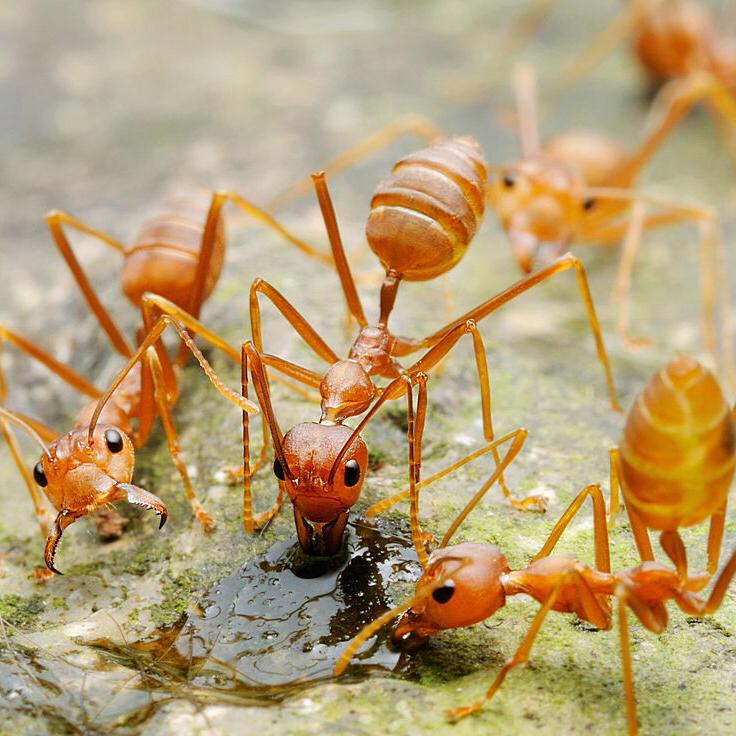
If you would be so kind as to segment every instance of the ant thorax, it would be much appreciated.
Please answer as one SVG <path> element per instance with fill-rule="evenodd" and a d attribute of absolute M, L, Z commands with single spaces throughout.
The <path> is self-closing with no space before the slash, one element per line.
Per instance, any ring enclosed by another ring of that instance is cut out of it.
<path fill-rule="evenodd" d="M 397 339 L 393 336 L 385 325 L 368 325 L 362 329 L 351 347 L 348 359 L 356 361 L 360 364 L 369 376 L 382 376 L 388 378 L 395 378 L 401 373 L 401 367 L 394 359 L 392 355 Z"/>

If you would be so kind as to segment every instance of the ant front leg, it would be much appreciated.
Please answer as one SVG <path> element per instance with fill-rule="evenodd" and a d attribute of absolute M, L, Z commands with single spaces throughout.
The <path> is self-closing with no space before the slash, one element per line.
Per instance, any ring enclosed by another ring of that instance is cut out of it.
<path fill-rule="evenodd" d="M 409 115 L 398 119 L 356 143 L 327 162 L 322 168 L 323 173 L 331 176 L 347 169 L 373 154 L 390 145 L 403 135 L 410 134 L 415 136 L 427 143 L 442 137 L 443 133 L 428 119 L 419 115 Z M 308 193 L 312 185 L 312 177 L 303 177 L 273 198 L 267 205 L 268 210 L 277 211 L 292 201 Z"/>
<path fill-rule="evenodd" d="M 38 422 L 29 422 L 26 417 L 10 411 L 0 406 L 0 431 L 7 444 L 14 462 L 26 485 L 34 507 L 34 511 L 39 524 L 42 537 L 46 538 L 52 519 L 51 515 L 44 503 L 38 486 L 28 469 L 24 461 L 19 443 L 10 425 L 14 424 L 22 429 L 33 438 L 42 449 L 46 452 L 45 442 L 51 442 L 57 437 L 57 433 Z"/>
<path fill-rule="evenodd" d="M 113 238 L 100 231 L 90 227 L 65 212 L 54 210 L 46 214 L 44 218 L 56 245 L 69 268 L 86 302 L 110 340 L 111 344 L 125 358 L 132 356 L 132 350 L 124 337 L 99 299 L 86 274 L 79 263 L 64 230 L 65 225 L 73 228 L 111 247 L 126 256 L 126 247 Z"/>

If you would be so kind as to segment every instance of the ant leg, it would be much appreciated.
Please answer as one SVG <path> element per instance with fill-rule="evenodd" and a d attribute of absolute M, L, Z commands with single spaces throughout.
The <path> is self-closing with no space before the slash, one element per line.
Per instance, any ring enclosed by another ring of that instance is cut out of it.
<path fill-rule="evenodd" d="M 0 346 L 5 342 L 11 344 L 35 360 L 39 362 L 73 388 L 80 393 L 91 398 L 99 398 L 101 392 L 85 378 L 66 365 L 60 362 L 29 340 L 0 324 Z M 5 380 L 0 376 L 0 399 L 2 399 L 5 392 Z"/>
<path fill-rule="evenodd" d="M 449 721 L 456 722 L 469 715 L 478 711 L 486 702 L 492 698 L 503 683 L 508 673 L 516 667 L 526 665 L 535 639 L 547 614 L 552 610 L 563 589 L 571 595 L 570 587 L 574 588 L 574 599 L 581 604 L 586 616 L 598 627 L 605 629 L 610 628 L 610 615 L 603 609 L 579 572 L 573 568 L 567 568 L 560 573 L 548 597 L 536 614 L 528 631 L 521 644 L 511 659 L 504 664 L 490 687 L 482 698 L 469 706 L 452 709 L 446 713 Z"/>
<path fill-rule="evenodd" d="M 363 309 L 347 259 L 342 242 L 333 206 L 323 171 L 312 175 L 314 186 L 328 235 L 335 264 L 349 311 L 362 330 L 367 324 Z"/>
<path fill-rule="evenodd" d="M 215 525 L 214 519 L 204 510 L 194 491 L 188 471 L 182 457 L 177 434 L 171 414 L 169 392 L 165 382 L 163 369 L 155 349 L 149 347 L 145 355 L 145 359 L 153 380 L 153 394 L 162 423 L 167 442 L 169 453 L 181 479 L 188 500 L 196 518 L 202 526 L 205 532 L 211 531 Z"/>
<path fill-rule="evenodd" d="M 530 158 L 539 155 L 541 147 L 538 125 L 536 79 L 533 68 L 527 64 L 517 64 L 513 74 L 513 83 L 517 109 L 519 133 L 521 141 L 522 154 L 524 158 Z"/>
<path fill-rule="evenodd" d="M 627 349 L 631 350 L 650 345 L 652 341 L 644 338 L 632 338 L 629 329 L 629 323 L 631 296 L 631 276 L 634 261 L 641 242 L 645 212 L 643 203 L 637 202 L 632 207 L 630 219 L 626 236 L 621 251 L 619 266 L 613 297 L 618 306 L 617 329 L 620 340 Z"/>
<path fill-rule="evenodd" d="M 0 432 L 4 438 L 9 448 L 11 456 L 17 467 L 26 485 L 34 507 L 34 511 L 38 521 L 42 537 L 46 539 L 51 522 L 51 516 L 43 501 L 43 497 L 39 490 L 38 485 L 36 484 L 23 459 L 22 452 L 16 437 L 8 423 L 0 415 Z"/>
<path fill-rule="evenodd" d="M 629 736 L 637 736 L 638 728 L 635 696 L 628 624 L 628 615 L 626 602 L 623 596 L 617 594 L 618 602 L 618 624 L 619 632 L 625 696 L 626 700 L 628 728 Z"/>
<path fill-rule="evenodd" d="M 619 447 L 609 449 L 610 471 L 610 507 L 609 528 L 613 528 L 615 521 L 615 517 L 619 509 L 619 493 L 622 489 L 623 480 Z M 634 539 L 642 562 L 655 560 L 647 528 L 636 513 L 631 503 L 625 505 Z"/>
<path fill-rule="evenodd" d="M 76 257 L 64 230 L 65 225 L 84 233 L 113 248 L 125 256 L 126 252 L 125 246 L 106 234 L 92 228 L 66 213 L 57 210 L 53 210 L 46 214 L 44 218 L 56 245 L 67 264 L 89 307 L 108 336 L 113 347 L 122 355 L 127 358 L 132 354 L 131 348 L 119 329 L 113 321 L 109 313 L 101 303 L 94 289 Z"/>
<path fill-rule="evenodd" d="M 158 295 L 149 292 L 142 296 L 142 308 L 145 330 L 151 331 L 155 318 L 160 314 L 165 314 L 184 326 L 189 331 L 196 333 L 235 362 L 240 363 L 240 354 L 222 338 L 207 328 L 198 320 L 172 302 Z M 280 371 L 286 375 L 308 386 L 318 387 L 321 378 L 318 374 L 274 356 L 264 356 L 264 362 Z M 290 382 L 279 379 L 297 393 L 306 399 L 319 401 L 312 392 L 308 392 Z"/>
<path fill-rule="evenodd" d="M 284 475 L 284 480 L 279 483 L 279 496 L 273 508 L 266 515 L 269 521 L 274 516 L 280 506 L 279 498 L 284 498 L 282 485 L 286 487 L 287 493 L 291 486 L 292 476 L 282 446 L 282 434 L 274 414 L 267 377 L 263 367 L 262 358 L 251 342 L 244 342 L 241 347 L 241 384 L 243 397 L 247 399 L 248 391 L 248 376 L 252 379 L 260 407 L 269 428 L 275 455 Z M 264 518 L 263 514 L 254 516 L 252 510 L 252 498 L 251 479 L 253 472 L 250 467 L 249 420 L 248 412 L 243 411 L 243 524 L 245 532 L 252 535 L 257 521 Z"/>
<path fill-rule="evenodd" d="M 593 506 L 594 539 L 595 555 L 595 568 L 603 572 L 610 572 L 610 554 L 608 534 L 606 522 L 605 500 L 598 484 L 591 484 L 582 489 L 559 519 L 542 548 L 531 560 L 533 562 L 541 558 L 549 556 L 566 528 L 580 510 L 586 498 L 590 496 Z"/>
<path fill-rule="evenodd" d="M 462 323 L 457 320 L 453 329 L 449 330 L 424 356 L 406 371 L 408 374 L 431 370 L 442 358 L 446 356 L 464 334 L 470 334 L 473 341 L 473 346 L 481 396 L 481 402 L 485 439 L 491 441 L 494 437 L 492 421 L 490 383 L 484 344 L 476 323 L 474 319 L 469 319 Z M 520 501 L 513 497 L 501 475 L 499 484 L 504 495 L 514 508 L 521 510 L 529 510 L 544 511 L 545 507 L 543 499 L 537 496 L 529 497 Z M 497 449 L 493 446 L 492 453 L 498 468 L 500 461 Z"/>
<path fill-rule="evenodd" d="M 632 32 L 648 7 L 651 5 L 651 0 L 631 0 L 619 13 L 613 20 L 594 36 L 590 40 L 586 45 L 566 66 L 551 86 L 551 90 L 548 97 L 551 101 L 555 101 L 570 88 L 581 82 L 616 46 L 624 41 Z"/>
<path fill-rule="evenodd" d="M 724 531 L 727 500 L 723 504 L 711 517 L 707 547 L 707 558 L 708 556 L 707 571 L 712 576 L 717 570 Z"/>
<path fill-rule="evenodd" d="M 526 430 L 518 429 L 474 451 L 447 467 L 422 480 L 415 485 L 417 491 L 446 476 L 463 466 L 501 446 L 511 439 L 515 437 L 517 433 L 522 432 L 526 435 Z M 409 498 L 410 492 L 408 488 L 388 498 L 379 502 L 370 507 L 365 511 L 364 515 L 369 518 L 381 513 L 395 504 Z M 531 497 L 528 503 L 539 503 L 538 497 Z M 508 464 L 503 465 L 504 469 Z"/>
<path fill-rule="evenodd" d="M 525 429 L 519 428 L 499 440 L 499 444 L 510 439 L 512 440 L 511 444 L 504 457 L 502 462 L 497 466 L 495 471 L 476 493 L 455 519 L 447 531 L 440 544 L 440 548 L 446 547 L 453 535 L 470 512 L 473 510 L 496 480 L 500 478 L 503 471 L 515 458 L 520 451 L 528 433 Z"/>
<path fill-rule="evenodd" d="M 420 563 L 423 569 L 426 568 L 428 557 L 426 546 L 426 540 L 421 529 L 418 517 L 419 509 L 419 499 L 416 484 L 419 483 L 421 442 L 426 414 L 426 375 L 420 374 L 415 377 L 419 387 L 419 395 L 417 401 L 417 411 L 415 416 L 413 397 L 413 382 L 410 377 L 406 376 L 407 388 L 407 421 L 408 465 L 410 504 L 410 524 L 414 546 Z"/>
<path fill-rule="evenodd" d="M 340 358 L 336 354 L 317 333 L 306 320 L 277 289 L 261 278 L 253 280 L 250 291 L 249 304 L 252 338 L 256 349 L 259 353 L 263 353 L 260 306 L 258 297 L 259 293 L 263 294 L 276 308 L 289 323 L 295 331 L 314 352 L 320 358 L 330 365 L 339 362 Z"/>
<path fill-rule="evenodd" d="M 639 245 L 640 231 L 665 224 L 677 222 L 693 222 L 699 226 L 699 248 L 702 266 L 703 320 L 703 331 L 706 348 L 711 355 L 715 365 L 718 365 L 716 317 L 720 317 L 722 333 L 723 367 L 730 382 L 736 386 L 736 370 L 731 344 L 732 331 L 726 269 L 718 215 L 712 208 L 687 205 L 666 201 L 639 193 L 613 188 L 591 188 L 585 191 L 592 195 L 598 194 L 605 199 L 634 201 L 632 219 L 627 225 L 598 229 L 594 226 L 583 233 L 584 239 L 601 244 L 614 241 L 626 234 L 626 241 L 621 256 L 615 298 L 621 299 L 624 316 L 619 318 L 619 331 L 622 318 L 625 326 L 629 300 L 630 276 L 634 257 Z M 667 210 L 662 214 L 646 218 L 638 212 L 637 204 L 650 203 Z"/>
<path fill-rule="evenodd" d="M 579 289 L 595 340 L 599 359 L 604 369 L 611 406 L 616 411 L 621 411 L 616 398 L 614 385 L 609 362 L 589 288 L 583 264 L 573 254 L 567 253 L 549 265 L 523 278 L 508 288 L 465 314 L 428 337 L 413 344 L 412 349 L 421 347 L 430 348 L 426 354 L 409 369 L 410 372 L 415 370 L 428 371 L 452 348 L 461 332 L 466 330 L 469 322 L 479 321 L 518 296 L 559 273 L 571 268 L 575 269 Z"/>
<path fill-rule="evenodd" d="M 376 152 L 390 145 L 393 141 L 406 134 L 413 134 L 427 143 L 442 137 L 442 132 L 428 119 L 419 115 L 409 115 L 396 120 L 353 145 L 327 162 L 322 168 L 324 173 L 331 176 L 352 166 Z M 267 204 L 266 209 L 274 211 L 280 209 L 293 200 L 306 194 L 310 191 L 312 184 L 311 177 L 303 177 L 277 195 Z"/>
<path fill-rule="evenodd" d="M 329 254 L 322 253 L 295 236 L 287 230 L 263 209 L 253 204 L 236 193 L 228 190 L 220 190 L 213 194 L 203 232 L 199 259 L 188 310 L 195 318 L 199 317 L 199 313 L 203 302 L 207 277 L 209 273 L 211 261 L 214 252 L 220 220 L 220 212 L 225 203 L 230 201 L 242 211 L 276 232 L 304 254 L 331 266 L 333 262 Z"/>

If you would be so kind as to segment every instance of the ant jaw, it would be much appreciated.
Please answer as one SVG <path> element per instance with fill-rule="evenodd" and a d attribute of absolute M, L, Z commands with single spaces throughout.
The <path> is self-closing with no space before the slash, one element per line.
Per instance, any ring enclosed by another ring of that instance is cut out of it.
<path fill-rule="evenodd" d="M 118 483 L 115 488 L 123 493 L 125 498 L 129 503 L 143 507 L 159 515 L 160 519 L 159 530 L 163 527 L 168 517 L 168 512 L 166 506 L 158 497 L 139 487 L 128 483 Z"/>
<path fill-rule="evenodd" d="M 344 533 L 349 514 L 347 510 L 340 512 L 333 520 L 321 523 L 309 521 L 295 505 L 294 507 L 294 516 L 298 540 L 302 549 L 306 554 L 316 556 L 334 556 L 342 550 Z"/>
<path fill-rule="evenodd" d="M 412 652 L 416 651 L 424 646 L 431 635 L 437 632 L 436 627 L 430 624 L 422 613 L 416 613 L 412 611 L 408 611 L 403 614 L 391 633 L 391 640 L 393 645 L 402 651 L 407 652 Z"/>
<path fill-rule="evenodd" d="M 539 242 L 533 234 L 522 230 L 511 229 L 508 233 L 514 256 L 522 272 L 526 275 L 531 273 L 534 267 L 534 263 L 539 247 Z"/>

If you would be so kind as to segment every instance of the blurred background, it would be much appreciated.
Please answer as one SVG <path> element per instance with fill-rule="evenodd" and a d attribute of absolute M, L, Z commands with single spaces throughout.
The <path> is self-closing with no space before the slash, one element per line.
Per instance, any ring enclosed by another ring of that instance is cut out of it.
<path fill-rule="evenodd" d="M 89 313 L 42 220 L 43 213 L 58 208 L 128 244 L 168 197 L 193 187 L 228 187 L 261 205 L 359 139 L 406 114 L 423 114 L 448 134 L 475 136 L 492 164 L 512 162 L 521 152 L 512 120 L 509 81 L 514 62 L 523 58 L 537 68 L 541 96 L 572 54 L 621 8 L 616 0 L 560 2 L 521 53 L 503 51 L 524 3 L 509 1 L 369 0 L 190 0 L 0 0 L 0 322 L 18 330 L 102 385 L 121 365 Z M 142 521 L 127 540 L 102 548 L 83 521 L 61 551 L 76 572 L 40 595 L 25 574 L 38 561 L 39 539 L 30 504 L 5 447 L 0 448 L 0 497 L 9 513 L 0 523 L 0 591 L 39 604 L 24 628 L 58 632 L 20 639 L 12 665 L 0 656 L 0 692 L 12 682 L 6 705 L 23 716 L 12 733 L 89 733 L 125 722 L 125 733 L 236 733 L 244 715 L 266 733 L 324 733 L 327 718 L 337 733 L 443 732 L 442 710 L 476 695 L 525 631 L 533 606 L 502 619 L 505 633 L 495 636 L 486 629 L 437 647 L 422 674 L 336 686 L 324 684 L 275 708 L 194 704 L 171 695 L 148 714 L 129 702 L 97 722 L 73 698 L 57 712 L 45 699 L 41 726 L 32 713 L 41 699 L 31 685 L 21 647 L 58 647 L 69 635 L 55 625 L 84 620 L 97 609 L 114 615 L 130 641 L 150 635 L 121 602 L 123 586 L 142 611 L 184 566 L 207 570 L 202 587 L 254 552 L 238 530 L 239 490 L 210 487 L 217 469 L 238 462 L 238 417 L 219 407 L 193 368 L 188 370 L 177 418 L 187 456 L 197 465 L 208 505 L 234 523 L 221 527 L 209 557 L 184 504 L 175 505 L 163 562 L 151 562 L 144 575 L 103 564 L 147 545 L 155 533 Z M 618 440 L 622 419 L 608 410 L 603 380 L 571 273 L 533 292 L 483 324 L 493 372 L 496 427 L 505 431 L 522 424 L 533 432 L 525 460 L 510 476 L 517 489 L 548 494 L 551 509 L 545 517 L 515 516 L 496 498 L 469 534 L 501 543 L 512 539 L 511 561 L 522 564 L 579 486 L 608 476 L 607 449 Z M 587 267 L 624 407 L 655 368 L 679 349 L 702 356 L 700 279 L 695 226 L 684 225 L 648 235 L 634 273 L 633 333 L 655 337 L 655 347 L 632 355 L 616 341 L 610 297 L 617 265 L 617 250 L 576 248 Z M 454 729 L 452 734 L 475 733 L 479 722 L 510 733 L 571 733 L 622 733 L 623 713 L 615 635 L 587 635 L 565 621 L 552 625 L 536 650 L 551 655 L 509 683 L 504 705 Z M 733 647 L 724 632 L 691 626 L 680 616 L 663 643 L 641 636 L 641 714 L 647 733 L 670 734 L 733 733 Z M 285 293 L 339 352 L 345 348 L 344 309 L 334 276 L 231 208 L 226 213 L 230 241 L 221 282 L 201 315 L 233 344 L 247 335 L 247 290 L 254 276 L 265 277 Z M 733 287 L 736 192 L 733 170 L 707 115 L 696 111 L 674 133 L 640 178 L 644 189 L 673 199 L 717 206 L 722 216 Z M 543 137 L 577 126 L 602 130 L 632 150 L 642 135 L 648 103 L 640 70 L 625 43 L 547 112 L 541 124 Z M 371 316 L 377 312 L 376 264 L 365 249 L 363 230 L 372 190 L 396 160 L 421 144 L 408 136 L 330 182 L 338 218 Z M 428 459 L 436 461 L 481 437 L 470 348 L 464 345 L 432 386 Z M 510 249 L 491 212 L 482 230 L 446 283 L 457 314 L 503 289 L 519 277 Z M 60 428 L 68 426 L 81 401 L 9 348 L 2 356 L 10 387 L 8 404 Z M 117 255 L 80 235 L 77 252 L 115 318 L 131 335 L 138 318 L 119 290 Z M 391 326 L 400 334 L 423 335 L 442 324 L 440 283 L 403 285 Z M 401 433 L 386 421 L 367 433 L 371 442 L 393 444 L 365 497 L 369 503 L 404 481 Z M 311 193 L 278 213 L 287 228 L 323 249 L 327 247 L 321 218 Z M 180 494 L 160 435 L 139 459 L 142 476 L 161 482 L 167 500 Z M 278 319 L 268 315 L 266 344 L 272 351 L 320 367 Z M 450 483 L 428 506 L 437 533 L 444 529 L 449 512 L 440 501 L 470 493 L 473 477 Z M 314 408 L 275 391 L 281 425 L 314 417 Z M 65 667 L 44 676 L 62 692 L 77 692 L 83 675 Z M 293 534 L 288 510 L 270 532 L 279 539 Z M 138 666 L 118 658 L 110 676 L 124 680 Z M 215 445 L 202 434 L 221 422 L 230 434 Z M 631 561 L 630 541 L 624 528 L 615 560 Z M 87 696 L 109 698 L 99 673 Z M 733 633 L 736 619 L 732 603 L 719 619 Z M 589 550 L 587 521 L 572 536 Z M 103 569 L 86 574 L 81 566 L 101 556 Z M 226 365 L 217 365 L 235 386 L 238 372 Z M 89 647 L 78 645 L 75 664 L 91 656 Z M 51 599 L 69 599 L 69 608 L 50 606 Z"/>

